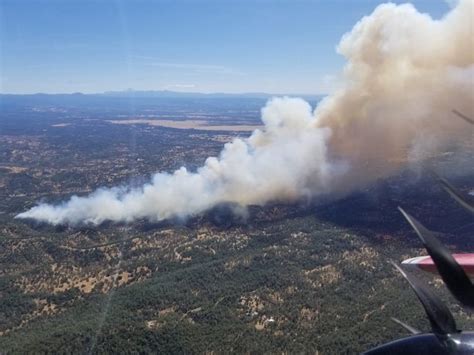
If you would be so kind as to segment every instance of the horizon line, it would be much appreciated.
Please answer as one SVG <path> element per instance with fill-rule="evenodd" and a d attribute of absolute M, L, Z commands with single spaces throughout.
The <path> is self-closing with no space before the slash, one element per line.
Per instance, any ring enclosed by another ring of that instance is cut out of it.
<path fill-rule="evenodd" d="M 123 90 L 110 90 L 99 92 L 82 92 L 78 91 L 74 92 L 25 92 L 21 93 L 15 92 L 0 92 L 0 95 L 19 96 L 48 95 L 88 95 L 92 96 L 97 95 L 137 93 L 166 93 L 184 95 L 223 95 L 236 96 L 255 95 L 278 96 L 289 96 L 293 97 L 298 96 L 326 96 L 331 93 L 278 93 L 254 91 L 236 92 L 218 92 L 220 91 L 212 92 L 186 91 L 177 91 L 165 89 L 152 89 L 148 90 L 142 89 L 125 89 Z"/>

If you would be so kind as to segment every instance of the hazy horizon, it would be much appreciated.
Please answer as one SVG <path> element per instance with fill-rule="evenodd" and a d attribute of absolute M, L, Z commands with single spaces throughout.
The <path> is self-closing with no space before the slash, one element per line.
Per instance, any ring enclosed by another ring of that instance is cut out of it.
<path fill-rule="evenodd" d="M 178 92 L 237 94 L 258 93 L 297 95 L 319 95 L 332 93 L 341 86 L 344 57 L 338 53 L 336 46 L 353 25 L 386 1 L 378 0 L 345 1 L 341 12 L 341 1 L 282 1 L 269 4 L 265 1 L 251 2 L 244 0 L 224 4 L 214 0 L 168 2 L 164 1 L 142 2 L 140 7 L 127 2 L 67 1 L 21 1 L 1 0 L 0 5 L 0 92 L 13 94 L 56 93 L 60 94 L 80 92 L 87 94 L 134 89 L 138 91 L 167 90 Z M 448 1 L 411 0 L 417 9 L 435 19 L 441 18 L 449 9 Z M 395 4 L 407 1 L 397 0 Z"/>
<path fill-rule="evenodd" d="M 319 97 L 326 96 L 330 93 L 323 93 L 319 94 L 315 93 L 303 93 L 305 92 L 297 93 L 273 92 L 243 91 L 241 92 L 225 92 L 213 91 L 209 92 L 201 91 L 180 91 L 165 89 L 125 89 L 123 90 L 109 90 L 97 92 L 83 92 L 79 91 L 61 92 L 4 92 L 0 91 L 0 95 L 22 96 L 43 95 L 110 95 L 117 94 L 121 95 L 129 93 L 151 93 L 155 94 L 162 93 L 168 93 L 182 95 L 211 95 L 246 96 L 250 95 L 277 96 L 304 96 Z"/>

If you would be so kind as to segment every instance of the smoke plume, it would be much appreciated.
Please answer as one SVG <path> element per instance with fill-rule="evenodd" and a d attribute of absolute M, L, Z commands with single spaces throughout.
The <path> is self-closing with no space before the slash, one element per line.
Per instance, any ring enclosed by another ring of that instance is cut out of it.
<path fill-rule="evenodd" d="M 194 173 L 183 167 L 173 173 L 156 173 L 150 182 L 139 188 L 121 187 L 98 190 L 86 197 L 74 197 L 59 205 L 41 204 L 17 216 L 21 218 L 31 218 L 53 224 L 100 223 L 107 220 L 128 222 L 141 218 L 157 221 L 169 218 L 193 216 L 222 203 L 231 203 L 239 206 L 262 205 L 270 201 L 288 201 L 331 193 L 343 193 L 362 186 L 380 177 L 388 176 L 410 163 L 416 162 L 471 135 L 470 127 L 449 113 L 454 107 L 472 117 L 474 110 L 474 47 L 473 42 L 474 0 L 462 0 L 440 21 L 420 13 L 411 5 L 384 4 L 377 7 L 371 15 L 360 20 L 350 32 L 344 35 L 338 47 L 338 52 L 347 58 L 342 89 L 322 101 L 313 112 L 309 104 L 298 98 L 273 98 L 262 110 L 263 129 L 254 131 L 248 139 L 235 139 L 226 145 L 218 157 L 211 157 Z"/>

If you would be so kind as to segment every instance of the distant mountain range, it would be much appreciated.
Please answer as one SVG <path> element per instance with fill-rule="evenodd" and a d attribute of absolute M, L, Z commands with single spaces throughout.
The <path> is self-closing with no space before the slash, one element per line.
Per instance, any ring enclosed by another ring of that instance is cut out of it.
<path fill-rule="evenodd" d="M 205 107 L 235 109 L 241 107 L 252 108 L 256 110 L 264 106 L 266 101 L 272 97 L 285 95 L 275 95 L 263 93 L 250 93 L 236 94 L 216 93 L 208 94 L 200 93 L 165 91 L 139 91 L 128 90 L 124 91 L 115 91 L 93 94 L 74 93 L 68 94 L 46 94 L 42 93 L 32 94 L 0 94 L 0 112 L 5 113 L 10 110 L 27 109 L 48 109 L 55 108 L 95 110 L 124 110 L 128 111 L 160 107 L 162 109 L 182 107 L 201 109 Z M 316 105 L 324 96 L 311 95 L 300 95 L 312 105 Z M 287 95 L 294 97 L 298 95 Z"/>
<path fill-rule="evenodd" d="M 310 100 L 319 100 L 326 95 L 288 94 L 275 94 L 261 93 L 257 92 L 232 94 L 228 93 L 206 93 L 184 92 L 180 92 L 165 90 L 150 90 L 146 91 L 142 90 L 125 90 L 123 91 L 109 91 L 101 93 L 89 94 L 80 93 L 60 94 L 47 94 L 43 93 L 29 94 L 0 94 L 0 99 L 13 98 L 28 98 L 32 99 L 51 98 L 66 98 L 105 97 L 128 98 L 186 98 L 190 99 L 209 98 L 247 98 L 266 99 L 278 96 L 284 96 L 301 97 Z"/>
<path fill-rule="evenodd" d="M 166 90 L 144 91 L 127 90 L 125 91 L 111 91 L 105 92 L 99 95 L 115 97 L 163 97 L 172 97 L 195 98 L 257 98 L 266 99 L 277 96 L 285 96 L 302 97 L 310 99 L 319 99 L 326 95 L 319 95 L 291 94 L 293 95 L 285 94 L 272 94 L 259 92 L 239 93 L 206 93 L 184 92 L 179 92 Z"/>

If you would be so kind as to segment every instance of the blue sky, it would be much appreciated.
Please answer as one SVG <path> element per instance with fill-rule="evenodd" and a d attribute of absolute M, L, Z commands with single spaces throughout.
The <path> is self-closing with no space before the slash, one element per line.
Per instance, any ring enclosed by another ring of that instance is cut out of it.
<path fill-rule="evenodd" d="M 335 86 L 345 60 L 334 51 L 339 39 L 363 16 L 368 14 L 383 1 L 366 0 L 144 0 L 0 0 L 0 93 L 51 93 L 80 92 L 89 93 L 132 88 L 138 90 L 163 90 L 203 92 L 250 92 L 322 94 L 330 92 Z M 411 2 L 420 10 L 439 19 L 449 8 L 446 2 L 441 0 L 419 0 Z"/>

